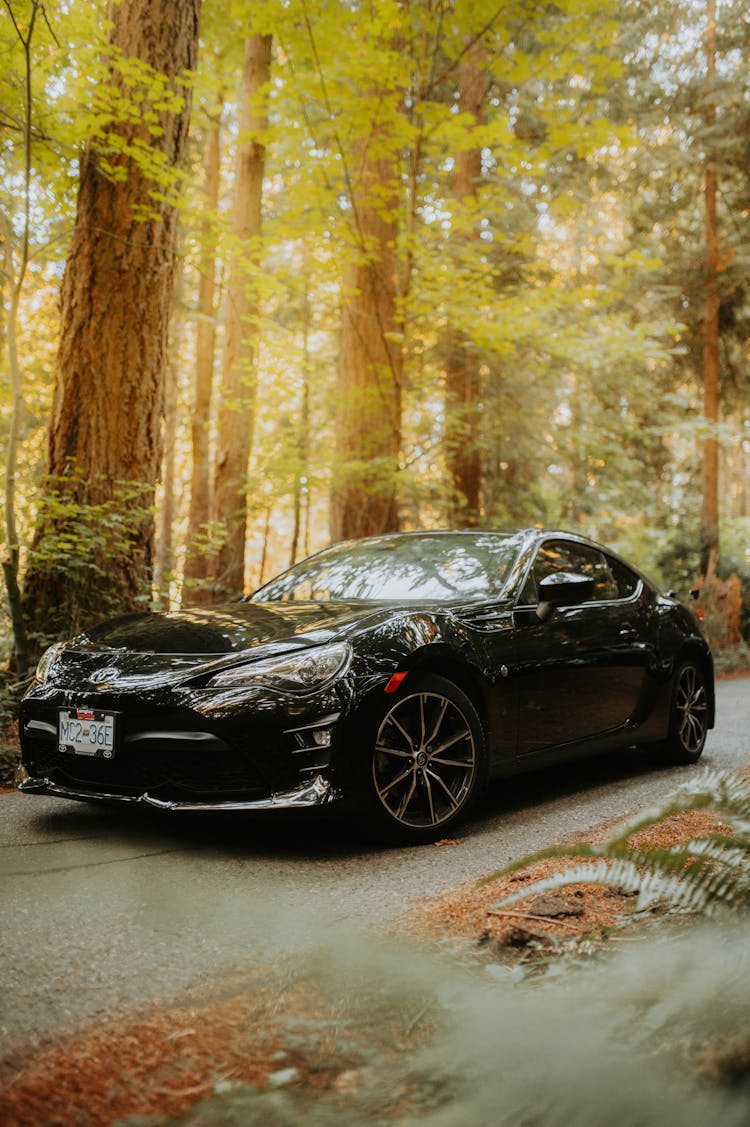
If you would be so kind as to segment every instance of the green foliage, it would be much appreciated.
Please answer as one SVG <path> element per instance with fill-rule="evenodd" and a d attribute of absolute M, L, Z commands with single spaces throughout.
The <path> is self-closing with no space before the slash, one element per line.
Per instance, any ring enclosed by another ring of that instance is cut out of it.
<path fill-rule="evenodd" d="M 107 576 L 113 563 L 128 558 L 136 538 L 136 529 L 151 516 L 151 508 L 142 506 L 144 487 L 141 483 L 123 482 L 113 483 L 112 495 L 99 502 L 81 502 L 70 498 L 71 486 L 90 492 L 90 483 L 68 478 L 63 480 L 47 477 L 38 515 L 41 524 L 49 524 L 50 530 L 45 536 L 43 543 L 32 550 L 33 565 L 43 570 L 51 568 L 72 578 L 85 573 Z"/>
<path fill-rule="evenodd" d="M 98 67 L 97 55 L 102 43 L 100 26 L 104 5 L 103 0 L 77 0 L 76 4 L 45 5 L 44 16 L 37 19 L 33 44 L 32 95 L 32 162 L 34 185 L 32 212 L 35 245 L 39 247 L 65 237 L 74 210 L 79 151 L 90 130 L 88 111 L 91 75 Z M 0 211 L 7 216 L 18 233 L 19 213 L 19 179 L 23 163 L 24 78 L 22 49 L 5 6 L 0 9 L 0 154 Z M 31 6 L 28 0 L 9 0 L 9 5 L 22 28 L 26 26 Z M 64 245 L 55 248 L 55 254 L 64 253 Z"/>
<path fill-rule="evenodd" d="M 523 889 L 502 901 L 502 906 L 508 906 L 527 896 L 582 882 L 606 885 L 626 893 L 637 894 L 637 908 L 642 911 L 664 906 L 681 911 L 711 913 L 726 907 L 747 911 L 750 906 L 750 786 L 735 775 L 710 769 L 683 787 L 676 797 L 630 822 L 614 837 L 601 845 L 579 844 L 553 848 L 523 859 L 503 872 L 512 872 L 545 858 L 569 857 L 590 859 L 553 876 L 524 885 Z M 631 843 L 633 836 L 655 826 L 671 814 L 705 809 L 729 828 L 726 834 L 715 833 L 671 847 L 640 847 Z"/>
<path fill-rule="evenodd" d="M 63 478 L 46 477 L 37 508 L 38 527 L 43 531 L 29 550 L 29 561 L 36 573 L 45 577 L 60 593 L 63 604 L 56 608 L 55 621 L 50 623 L 50 635 L 36 641 L 47 643 L 58 635 L 77 630 L 92 617 L 91 594 L 96 593 L 95 617 L 102 618 L 119 612 L 123 597 L 123 577 L 140 573 L 135 564 L 144 525 L 149 525 L 153 519 L 153 508 L 149 501 L 150 487 L 141 482 L 84 479 L 73 471 Z M 145 584 L 134 600 L 147 610 L 151 600 L 151 590 Z"/>
<path fill-rule="evenodd" d="M 87 134 L 89 143 L 96 150 L 100 170 L 113 181 L 124 183 L 136 168 L 151 185 L 151 195 L 155 203 L 167 201 L 173 205 L 180 203 L 184 183 L 183 172 L 172 165 L 168 156 L 158 145 L 158 139 L 164 134 L 166 117 L 182 112 L 192 76 L 185 73 L 176 83 L 142 59 L 126 57 L 121 51 L 108 44 L 94 69 L 96 81 L 92 91 L 88 113 Z M 145 220 L 161 214 L 141 205 L 137 215 Z"/>
<path fill-rule="evenodd" d="M 448 326 L 464 335 L 481 362 L 480 424 L 472 439 L 483 455 L 483 523 L 562 524 L 607 539 L 673 589 L 693 586 L 699 552 L 702 266 L 701 156 L 712 145 L 721 163 L 723 426 L 721 433 L 727 483 L 747 483 L 747 343 L 750 332 L 747 153 L 746 5 L 738 0 L 720 6 L 719 73 L 710 91 L 706 88 L 700 37 L 705 13 L 701 4 L 563 0 L 537 8 L 523 0 L 440 0 L 409 5 L 386 0 L 364 5 L 345 0 L 204 1 L 198 73 L 188 78 L 193 94 L 191 154 L 186 176 L 175 176 L 155 154 L 162 116 L 177 109 L 185 91 L 141 64 L 106 50 L 103 0 L 47 6 L 35 60 L 31 279 L 20 314 L 26 386 L 36 425 L 28 430 L 19 473 L 20 519 L 28 540 L 38 486 L 42 425 L 50 410 L 56 319 L 52 289 L 60 275 L 74 206 L 79 153 L 91 141 L 115 178 L 130 159 L 152 183 L 153 196 L 180 200 L 184 257 L 183 299 L 178 314 L 180 407 L 177 493 L 189 476 L 187 447 L 195 325 L 200 251 L 213 247 L 220 280 L 231 262 L 244 261 L 260 320 L 257 420 L 250 471 L 252 572 L 269 548 L 268 570 L 287 562 L 302 490 L 313 519 L 310 548 L 326 542 L 342 280 L 346 264 L 372 254 L 358 230 L 351 189 L 363 147 L 397 168 L 397 187 L 374 185 L 372 203 L 398 222 L 399 339 L 404 349 L 402 445 L 398 482 L 402 523 L 411 527 L 445 523 L 450 488 L 445 461 L 444 346 Z M 238 80 L 244 37 L 253 31 L 270 33 L 274 44 L 266 166 L 263 246 L 241 246 L 231 235 Z M 0 7 L 0 204 L 17 236 L 22 68 L 10 23 Z M 741 494 L 726 488 L 723 572 L 750 570 Z M 209 117 L 222 118 L 222 197 L 210 216 L 203 200 L 203 149 Z M 475 48 L 487 89 L 483 119 L 458 111 L 458 75 Z M 452 188 L 458 155 L 480 150 L 482 171 L 474 195 L 459 201 Z M 709 93 L 718 107 L 717 126 L 707 133 L 703 111 Z M 219 364 L 223 326 L 221 307 L 213 311 Z M 7 395 L 0 389 L 0 435 L 7 419 Z"/>

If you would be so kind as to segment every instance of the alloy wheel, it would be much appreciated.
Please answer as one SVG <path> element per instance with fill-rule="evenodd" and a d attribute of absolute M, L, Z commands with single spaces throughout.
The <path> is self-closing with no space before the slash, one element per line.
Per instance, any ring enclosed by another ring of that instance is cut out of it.
<path fill-rule="evenodd" d="M 437 691 L 423 691 L 404 697 L 393 705 L 381 723 L 377 733 L 373 761 L 373 779 L 378 799 L 391 817 L 402 826 L 417 829 L 436 827 L 454 817 L 462 808 L 470 795 L 477 771 L 477 746 L 471 724 L 460 707 L 448 697 Z"/>
<path fill-rule="evenodd" d="M 700 671 L 695 665 L 687 664 L 680 670 L 675 697 L 675 706 L 677 717 L 677 731 L 679 742 L 688 754 L 695 755 L 700 752 L 706 737 L 707 729 L 707 701 L 704 681 Z"/>

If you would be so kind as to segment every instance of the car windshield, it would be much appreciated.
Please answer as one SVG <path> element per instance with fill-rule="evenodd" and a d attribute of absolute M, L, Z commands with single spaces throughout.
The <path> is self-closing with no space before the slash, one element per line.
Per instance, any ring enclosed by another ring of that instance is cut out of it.
<path fill-rule="evenodd" d="M 383 601 L 445 601 L 466 598 L 492 598 L 501 595 L 523 540 L 522 534 L 484 533 L 427 533 L 383 536 L 337 544 L 296 565 L 249 596 L 252 601 L 364 600 Z"/>

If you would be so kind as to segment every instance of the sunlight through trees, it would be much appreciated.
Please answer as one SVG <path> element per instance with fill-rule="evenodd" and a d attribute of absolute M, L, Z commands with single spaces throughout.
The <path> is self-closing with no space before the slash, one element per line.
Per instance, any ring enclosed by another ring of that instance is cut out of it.
<path fill-rule="evenodd" d="M 0 273 L 5 566 L 9 582 L 1 639 L 20 669 L 42 640 L 115 610 L 235 597 L 298 557 L 337 538 L 403 527 L 565 525 L 618 546 L 668 586 L 685 592 L 703 574 L 723 591 L 731 572 L 750 580 L 749 72 L 747 0 L 557 0 L 542 10 L 524 0 L 254 0 L 83 1 L 74 5 L 3 0 L 0 9 Z"/>

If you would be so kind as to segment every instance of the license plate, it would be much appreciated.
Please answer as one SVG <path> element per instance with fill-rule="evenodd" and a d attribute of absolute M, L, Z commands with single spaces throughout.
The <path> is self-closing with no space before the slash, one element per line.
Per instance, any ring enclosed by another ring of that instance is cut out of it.
<path fill-rule="evenodd" d="M 115 726 L 115 714 L 93 709 L 79 708 L 68 710 L 60 710 L 58 717 L 58 745 L 61 752 L 105 758 L 112 758 L 114 754 Z"/>

